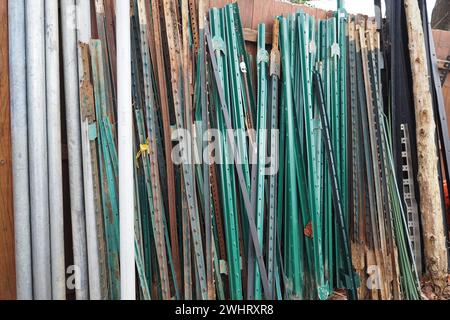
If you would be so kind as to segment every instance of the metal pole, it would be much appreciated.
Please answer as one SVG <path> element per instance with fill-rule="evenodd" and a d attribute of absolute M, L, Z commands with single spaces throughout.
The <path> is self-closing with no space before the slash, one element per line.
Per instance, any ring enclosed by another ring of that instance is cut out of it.
<path fill-rule="evenodd" d="M 50 226 L 52 285 L 52 296 L 54 300 L 65 300 L 66 296 L 65 273 L 64 232 L 62 170 L 61 142 L 60 97 L 60 76 L 59 49 L 58 0 L 46 0 L 45 5 L 46 62 L 47 117 L 48 146 L 49 190 Z"/>
<path fill-rule="evenodd" d="M 96 215 L 95 207 L 93 178 L 90 143 L 89 136 L 89 125 L 87 117 L 80 111 L 81 131 L 82 158 L 84 185 L 85 210 L 86 222 L 87 249 L 89 282 L 89 292 L 91 300 L 101 300 L 100 279 L 99 249 L 98 245 Z M 91 37 L 90 0 L 81 0 L 77 2 L 76 14 L 77 22 L 78 64 L 79 80 L 80 89 L 83 80 L 90 80 L 85 78 L 86 76 L 83 69 L 83 59 L 80 44 L 84 44 L 88 45 Z"/>
<path fill-rule="evenodd" d="M 26 60 L 27 68 L 27 94 L 29 111 L 28 115 L 29 135 L 29 163 L 30 185 L 31 229 L 34 298 L 47 300 L 51 298 L 50 240 L 49 220 L 48 184 L 47 149 L 46 112 L 45 58 L 45 33 L 44 10 L 44 0 L 26 0 L 26 46 L 27 56 Z"/>
<path fill-rule="evenodd" d="M 88 287 L 88 278 L 86 248 L 86 230 L 84 210 L 83 175 L 82 173 L 80 121 L 77 58 L 76 17 L 75 0 L 61 0 L 61 9 L 63 53 L 66 118 L 69 164 L 70 192 L 73 246 L 76 298 L 79 300 L 84 300 L 89 298 Z"/>
<path fill-rule="evenodd" d="M 335 210 L 336 219 L 340 228 L 340 231 L 342 239 L 342 245 L 341 249 L 345 260 L 347 275 L 349 278 L 351 288 L 348 288 L 348 298 L 352 300 L 358 300 L 357 286 L 351 258 L 350 243 L 345 228 L 344 215 L 342 205 L 342 200 L 338 182 L 335 158 L 333 151 L 331 140 L 331 137 L 324 99 L 323 86 L 320 74 L 316 71 L 314 71 L 313 76 L 315 95 L 319 108 L 321 121 L 324 132 L 324 140 L 327 159 L 329 163 L 328 167 L 328 171 L 331 178 L 331 182 L 333 201 L 333 206 Z"/>
<path fill-rule="evenodd" d="M 130 1 L 116 0 L 116 25 L 117 47 L 117 82 L 118 104 L 118 129 L 119 173 L 119 209 L 120 231 L 120 265 L 121 287 L 121 300 L 132 300 L 136 299 L 135 286 L 134 227 L 134 175 L 133 167 L 134 163 L 133 150 L 132 108 L 131 93 L 131 50 L 130 27 Z"/>
<path fill-rule="evenodd" d="M 17 300 L 29 300 L 33 299 L 32 284 L 31 247 L 30 215 L 29 192 L 28 157 L 26 84 L 26 61 L 25 38 L 25 11 L 24 0 L 11 0 L 8 4 L 9 42 L 10 91 L 12 143 L 13 159 L 13 191 L 15 234 L 16 281 L 17 295 Z"/>

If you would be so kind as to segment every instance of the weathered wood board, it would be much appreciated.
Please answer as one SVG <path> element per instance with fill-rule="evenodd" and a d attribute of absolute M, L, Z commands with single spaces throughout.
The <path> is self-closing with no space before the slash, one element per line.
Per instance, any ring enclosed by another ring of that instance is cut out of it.
<path fill-rule="evenodd" d="M 8 33 L 8 8 L 7 1 L 0 1 L 0 300 L 11 299 L 16 299 L 15 272 L 14 233 L 12 195 L 12 164 L 10 110 L 9 99 Z"/>
<path fill-rule="evenodd" d="M 433 30 L 433 36 L 435 44 L 437 59 L 441 61 L 449 61 L 450 55 L 450 31 L 437 30 Z M 450 74 L 448 74 L 444 83 L 442 87 L 443 93 L 446 109 L 448 125 L 450 128 Z"/>
<path fill-rule="evenodd" d="M 274 18 L 281 15 L 286 15 L 301 10 L 305 11 L 305 12 L 318 18 L 325 18 L 327 15 L 327 11 L 306 6 L 293 4 L 276 0 L 237 0 L 240 10 L 243 28 L 246 28 L 256 30 L 259 23 L 265 23 L 267 32 L 271 33 Z M 229 3 L 236 2 L 236 0 L 209 0 L 209 7 L 222 7 Z"/>

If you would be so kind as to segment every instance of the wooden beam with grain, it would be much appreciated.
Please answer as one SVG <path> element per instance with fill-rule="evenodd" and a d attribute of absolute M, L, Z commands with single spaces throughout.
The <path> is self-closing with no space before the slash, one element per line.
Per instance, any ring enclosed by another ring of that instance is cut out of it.
<path fill-rule="evenodd" d="M 8 32 L 8 1 L 1 1 L 0 4 L 0 300 L 11 300 L 16 298 L 15 269 L 14 236 L 13 209 L 12 180 L 12 159 L 11 136 L 9 89 Z"/>
<path fill-rule="evenodd" d="M 436 127 L 429 81 L 430 73 L 428 68 L 424 34 L 421 15 L 417 0 L 405 0 L 406 21 L 409 39 L 409 48 L 413 82 L 416 125 L 418 168 L 418 179 L 420 194 L 420 208 L 422 220 L 424 250 L 427 273 L 431 279 L 435 288 L 439 292 L 445 288 L 447 277 L 447 261 L 446 240 L 444 229 L 442 203 L 438 175 L 438 153 L 436 143 Z"/>

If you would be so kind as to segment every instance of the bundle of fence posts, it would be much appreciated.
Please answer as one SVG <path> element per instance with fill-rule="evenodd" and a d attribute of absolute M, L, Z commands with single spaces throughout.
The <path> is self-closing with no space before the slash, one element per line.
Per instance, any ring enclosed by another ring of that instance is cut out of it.
<path fill-rule="evenodd" d="M 420 247 L 420 240 L 417 209 L 414 218 L 415 224 L 407 224 L 402 197 L 398 189 L 392 150 L 392 141 L 390 129 L 390 120 L 386 117 L 383 99 L 381 71 L 380 34 L 376 29 L 376 24 L 374 20 L 355 17 L 349 23 L 349 65 L 351 101 L 352 157 L 353 182 L 352 187 L 352 222 L 351 235 L 354 253 L 353 258 L 356 269 L 362 280 L 369 285 L 360 287 L 360 295 L 364 297 L 369 296 L 373 299 L 418 299 L 420 295 L 417 267 L 420 263 L 415 262 L 412 247 L 409 231 L 419 239 L 415 244 Z M 404 153 L 410 152 L 410 146 L 404 146 Z M 410 140 L 403 139 L 404 143 Z"/>
<path fill-rule="evenodd" d="M 237 3 L 209 10 L 207 21 L 198 21 L 196 8 L 189 1 L 156 3 L 151 7 L 143 1 L 135 1 L 132 14 L 133 89 L 136 137 L 136 254 L 142 297 L 201 299 L 227 298 L 238 299 L 328 299 L 336 288 L 347 288 L 349 298 L 367 298 L 366 287 L 371 288 L 371 298 L 419 298 L 418 275 L 412 263 L 412 253 L 392 164 L 389 133 L 385 128 L 377 51 L 379 41 L 372 22 L 360 21 L 356 24 L 342 9 L 326 20 L 318 21 L 302 12 L 275 19 L 272 43 L 266 43 L 265 25 L 258 25 L 257 55 L 252 57 L 247 53 Z"/>
<path fill-rule="evenodd" d="M 135 227 L 134 249 L 139 299 L 251 299 L 328 299 L 340 288 L 348 299 L 420 299 L 421 251 L 420 228 L 411 161 L 415 157 L 412 127 L 405 123 L 398 128 L 393 80 L 385 70 L 381 20 L 349 15 L 342 8 L 320 21 L 302 11 L 275 18 L 271 35 L 264 24 L 258 25 L 256 55 L 247 50 L 238 4 L 206 10 L 202 0 L 131 0 L 131 84 L 132 88 Z M 76 299 L 121 299 L 120 261 L 117 69 L 115 27 L 115 2 L 111 0 L 84 1 L 66 0 L 60 3 L 64 98 L 68 147 L 71 240 L 75 278 Z M 36 110 L 46 104 L 43 90 L 36 100 L 28 98 L 30 136 L 36 139 L 35 151 L 29 149 L 31 167 L 30 197 L 32 209 L 22 207 L 23 219 L 33 231 L 20 230 L 25 247 L 19 262 L 23 297 L 64 299 L 64 239 L 62 216 L 62 188 L 56 168 L 47 181 L 47 137 L 40 132 L 46 127 Z M 37 74 L 44 73 L 51 84 L 52 69 L 42 70 L 44 47 L 36 54 L 31 39 L 26 54 L 14 47 Z M 60 142 L 61 127 L 49 127 L 48 155 L 62 152 L 49 146 Z M 16 30 L 25 26 L 24 4 L 14 7 Z M 48 23 L 52 16 L 28 6 L 28 15 Z M 41 86 L 42 79 L 28 75 L 30 90 Z M 58 110 L 47 109 L 49 122 L 59 117 Z M 18 59 L 12 69 L 16 75 L 22 72 Z M 53 13 L 58 16 L 58 4 L 53 3 Z M 28 190 L 27 181 L 21 181 L 23 190 Z M 47 33 L 57 41 L 59 34 Z"/>

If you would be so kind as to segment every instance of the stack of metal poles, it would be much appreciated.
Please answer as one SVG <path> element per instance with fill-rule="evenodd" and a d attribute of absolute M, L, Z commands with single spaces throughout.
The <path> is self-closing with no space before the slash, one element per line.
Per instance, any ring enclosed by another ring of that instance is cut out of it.
<path fill-rule="evenodd" d="M 418 225 L 418 216 L 409 221 L 411 215 L 405 213 L 406 199 L 399 193 L 393 158 L 391 133 L 389 129 L 391 120 L 386 117 L 382 90 L 380 33 L 376 30 L 375 21 L 357 16 L 349 21 L 350 53 L 350 68 L 352 136 L 352 169 L 354 173 L 353 190 L 352 240 L 355 253 L 353 257 L 356 269 L 363 281 L 369 281 L 370 286 L 361 286 L 359 292 L 362 297 L 376 299 L 420 299 L 420 292 L 418 274 L 411 239 L 414 224 Z M 410 159 L 409 137 L 405 137 L 403 141 L 409 145 L 402 150 L 405 157 Z M 405 168 L 411 165 L 407 161 L 403 164 Z M 370 269 L 371 278 L 365 280 Z M 358 182 L 357 176 L 363 179 Z"/>
<path fill-rule="evenodd" d="M 78 1 L 27 1 L 10 1 L 10 25 L 14 170 L 14 195 L 19 298 L 34 299 L 63 299 L 74 290 L 76 299 L 257 299 L 329 299 L 336 289 L 346 289 L 348 299 L 420 299 L 416 258 L 404 209 L 404 198 L 399 191 L 392 147 L 391 123 L 384 102 L 380 35 L 374 21 L 348 15 L 342 8 L 321 21 L 301 11 L 274 20 L 271 42 L 264 24 L 258 25 L 255 55 L 248 51 L 237 3 L 207 10 L 202 0 L 135 0 L 121 8 L 114 0 Z M 64 107 L 66 119 L 70 199 L 70 214 L 64 216 L 60 114 Z M 66 266 L 65 252 L 73 256 L 73 266 Z M 71 234 L 64 234 L 64 222 L 70 222 Z"/>
<path fill-rule="evenodd" d="M 63 214 L 61 142 L 60 103 L 59 22 L 58 5 L 57 1 L 45 1 L 17 1 L 8 3 L 9 12 L 11 92 L 14 191 L 14 203 L 16 238 L 17 294 L 20 299 L 65 299 L 65 276 Z"/>

